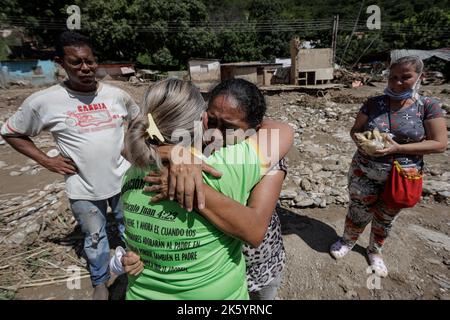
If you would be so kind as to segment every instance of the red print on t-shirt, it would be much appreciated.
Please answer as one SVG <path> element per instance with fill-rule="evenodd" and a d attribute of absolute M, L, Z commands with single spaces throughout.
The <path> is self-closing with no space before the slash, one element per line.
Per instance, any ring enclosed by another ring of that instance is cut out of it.
<path fill-rule="evenodd" d="M 104 103 L 99 103 L 97 104 L 85 105 L 77 106 L 77 110 L 75 112 L 71 111 L 67 112 L 66 124 L 70 126 L 88 127 L 89 126 L 99 126 L 100 124 L 111 123 L 114 117 L 110 113 Z"/>

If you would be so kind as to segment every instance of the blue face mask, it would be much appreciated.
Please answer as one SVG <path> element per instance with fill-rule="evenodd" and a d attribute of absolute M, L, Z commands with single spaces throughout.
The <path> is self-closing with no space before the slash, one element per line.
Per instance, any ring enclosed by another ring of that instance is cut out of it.
<path fill-rule="evenodd" d="M 421 74 L 419 74 L 419 76 L 414 85 L 412 88 L 407 90 L 400 93 L 396 93 L 393 91 L 388 87 L 387 86 L 384 90 L 384 94 L 390 97 L 391 99 L 396 100 L 406 100 L 412 98 L 417 98 L 419 87 L 420 89 L 420 78 Z"/>
<path fill-rule="evenodd" d="M 391 99 L 396 100 L 405 100 L 413 97 L 414 91 L 413 89 L 410 89 L 400 93 L 396 93 L 392 91 L 389 87 L 386 87 L 384 90 L 384 94 L 390 97 Z"/>

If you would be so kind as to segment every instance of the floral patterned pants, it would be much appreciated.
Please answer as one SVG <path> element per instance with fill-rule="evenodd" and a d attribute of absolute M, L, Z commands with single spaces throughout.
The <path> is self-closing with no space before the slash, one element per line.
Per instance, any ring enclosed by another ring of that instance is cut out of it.
<path fill-rule="evenodd" d="M 356 153 L 352 160 L 348 176 L 348 185 L 350 202 L 347 217 L 346 215 L 344 233 L 342 239 L 345 244 L 352 246 L 356 243 L 360 235 L 368 224 L 372 222 L 371 227 L 370 242 L 368 250 L 373 253 L 380 253 L 383 245 L 400 210 L 396 210 L 388 209 L 379 198 L 391 170 L 392 164 L 380 163 L 369 160 Z"/>

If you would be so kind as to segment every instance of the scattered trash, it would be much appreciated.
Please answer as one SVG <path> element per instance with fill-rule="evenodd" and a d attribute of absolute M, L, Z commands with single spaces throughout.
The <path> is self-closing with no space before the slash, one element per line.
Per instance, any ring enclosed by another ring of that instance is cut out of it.
<path fill-rule="evenodd" d="M 422 82 L 423 85 L 428 85 L 432 84 L 435 85 L 439 85 L 443 84 L 446 80 L 443 74 L 443 73 L 436 71 L 427 71 Z"/>
<path fill-rule="evenodd" d="M 352 82 L 352 87 L 354 88 L 359 87 L 365 85 L 361 82 L 363 81 L 355 80 Z"/>

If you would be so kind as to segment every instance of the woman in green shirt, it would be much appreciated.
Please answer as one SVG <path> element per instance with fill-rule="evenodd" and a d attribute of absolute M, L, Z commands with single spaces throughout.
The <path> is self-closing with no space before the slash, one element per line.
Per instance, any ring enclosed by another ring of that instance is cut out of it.
<path fill-rule="evenodd" d="M 138 253 L 145 264 L 145 270 L 137 277 L 130 276 L 127 298 L 132 299 L 248 299 L 245 278 L 245 264 L 241 252 L 243 242 L 215 228 L 222 222 L 209 218 L 207 213 L 188 212 L 173 201 L 164 201 L 157 203 L 148 203 L 149 194 L 143 191 L 145 173 L 155 168 L 155 162 L 161 166 L 158 154 L 152 145 L 159 144 L 175 144 L 182 136 L 185 142 L 194 136 L 195 128 L 201 121 L 206 128 L 208 121 L 205 104 L 199 92 L 189 83 L 173 79 L 169 79 L 156 84 L 147 91 L 141 113 L 131 125 L 126 137 L 126 149 L 128 156 L 133 165 L 124 177 L 122 192 L 124 204 L 126 231 L 125 235 L 129 249 Z M 217 151 L 204 161 L 224 174 L 219 180 L 205 174 L 203 179 L 207 185 L 243 205 L 247 202 L 251 191 L 263 175 L 279 158 L 264 156 L 260 151 L 261 140 L 254 135 L 239 143 Z M 214 221 L 213 225 L 205 216 Z"/>

